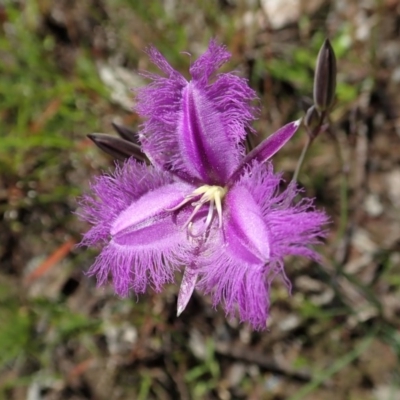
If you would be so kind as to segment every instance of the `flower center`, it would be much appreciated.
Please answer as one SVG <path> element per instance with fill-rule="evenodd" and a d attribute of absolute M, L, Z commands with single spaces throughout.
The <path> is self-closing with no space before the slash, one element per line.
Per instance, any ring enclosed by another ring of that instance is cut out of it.
<path fill-rule="evenodd" d="M 210 225 L 216 210 L 218 217 L 218 223 L 219 229 L 222 225 L 222 200 L 227 192 L 227 187 L 204 185 L 196 189 L 190 194 L 186 196 L 182 202 L 168 211 L 173 211 L 177 210 L 197 197 L 199 199 L 191 203 L 194 208 L 190 216 L 182 228 L 188 228 L 188 231 L 191 236 L 198 236 L 204 233 Z M 193 221 L 194 218 L 201 208 L 205 203 L 209 203 L 209 207 L 204 230 L 200 234 L 194 235 L 192 231 Z"/>

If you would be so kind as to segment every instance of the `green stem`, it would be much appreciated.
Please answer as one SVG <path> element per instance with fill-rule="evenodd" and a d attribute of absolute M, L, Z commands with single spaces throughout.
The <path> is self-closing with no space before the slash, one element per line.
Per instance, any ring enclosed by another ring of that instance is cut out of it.
<path fill-rule="evenodd" d="M 341 170 L 340 189 L 340 219 L 338 231 L 338 240 L 342 239 L 345 234 L 347 228 L 348 222 L 348 176 L 347 168 L 340 143 L 336 135 L 331 134 L 335 144 L 336 150 L 340 163 Z"/>
<path fill-rule="evenodd" d="M 340 223 L 338 233 L 338 237 L 341 239 L 344 235 L 347 227 L 348 219 L 348 192 L 347 175 L 345 171 L 342 171 L 341 177 L 340 196 Z"/>
<path fill-rule="evenodd" d="M 349 199 L 348 170 L 348 166 L 346 162 L 345 157 L 343 153 L 342 147 L 338 138 L 331 130 L 327 130 L 329 134 L 332 138 L 336 149 L 336 153 L 339 159 L 341 176 L 340 177 L 340 218 L 338 231 L 338 235 L 337 237 L 339 241 L 343 238 L 346 232 L 349 216 Z"/>
<path fill-rule="evenodd" d="M 304 146 L 301 154 L 297 164 L 295 172 L 293 176 L 292 181 L 297 181 L 298 176 L 302 165 L 305 159 L 306 154 L 312 142 L 312 139 L 310 135 L 307 136 L 307 141 Z"/>

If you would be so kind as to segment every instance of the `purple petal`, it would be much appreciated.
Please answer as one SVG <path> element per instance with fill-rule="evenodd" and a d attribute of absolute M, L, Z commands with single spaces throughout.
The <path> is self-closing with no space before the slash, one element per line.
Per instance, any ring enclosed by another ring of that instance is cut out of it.
<path fill-rule="evenodd" d="M 172 178 L 169 174 L 160 172 L 151 167 L 148 167 L 144 164 L 136 162 L 132 159 L 128 159 L 121 167 L 118 164 L 113 174 L 98 176 L 91 185 L 91 194 L 84 196 L 80 201 L 80 208 L 78 215 L 84 220 L 90 223 L 93 227 L 84 235 L 83 244 L 91 246 L 108 240 L 112 222 L 133 202 L 149 191 L 172 182 Z"/>
<path fill-rule="evenodd" d="M 215 252 L 209 257 L 200 258 L 200 262 L 204 262 L 203 266 L 199 268 L 200 274 L 200 278 L 198 284 L 198 288 L 208 294 L 212 294 L 212 300 L 215 307 L 222 301 L 227 316 L 235 316 L 238 312 L 241 323 L 247 321 L 256 329 L 265 329 L 268 315 L 269 303 L 269 290 L 273 275 L 269 276 L 270 271 L 273 265 L 269 264 L 263 265 L 263 263 L 255 264 L 249 264 L 238 258 L 233 254 L 226 252 Z M 223 242 L 216 241 L 216 246 L 223 247 Z"/>
<path fill-rule="evenodd" d="M 284 257 L 291 255 L 300 256 L 319 261 L 318 253 L 313 249 L 311 245 L 319 244 L 322 238 L 326 236 L 326 231 L 324 227 L 329 221 L 327 215 L 323 212 L 315 210 L 312 199 L 304 198 L 297 202 L 295 200 L 301 192 L 294 183 L 289 184 L 286 190 L 280 191 L 282 180 L 280 175 L 274 175 L 271 162 L 266 165 L 254 163 L 242 176 L 239 184 L 245 186 L 252 194 L 262 211 L 263 218 L 270 234 L 270 261 L 268 266 L 269 276 L 279 275 L 290 291 L 291 285 L 284 271 Z"/>
<path fill-rule="evenodd" d="M 192 270 L 191 268 L 187 267 L 184 272 L 181 283 L 178 297 L 177 308 L 177 316 L 179 316 L 185 309 L 192 295 L 196 285 L 198 277 L 198 273 Z"/>
<path fill-rule="evenodd" d="M 174 156 L 177 157 L 178 143 L 176 135 L 177 124 L 180 118 L 182 106 L 182 90 L 189 84 L 183 76 L 172 68 L 161 54 L 154 47 L 147 50 L 152 62 L 158 66 L 168 77 L 148 73 L 142 74 L 153 82 L 148 85 L 136 90 L 136 104 L 135 109 L 140 116 L 146 119 L 141 126 L 139 137 L 143 150 L 153 164 L 164 170 L 169 169 L 173 163 Z"/>
<path fill-rule="evenodd" d="M 177 167 L 183 170 L 193 177 L 205 183 L 212 184 L 224 184 L 238 163 L 238 153 L 236 144 L 230 139 L 227 131 L 222 122 L 221 115 L 215 106 L 215 104 L 206 97 L 204 91 L 197 89 L 192 82 L 183 90 L 183 107 L 182 118 L 176 133 L 179 141 L 181 164 Z"/>
<path fill-rule="evenodd" d="M 245 173 L 242 177 L 239 184 L 245 186 L 251 193 L 262 211 L 262 217 L 268 229 L 270 241 L 271 261 L 277 260 L 282 261 L 286 255 L 300 255 L 314 259 L 318 258 L 317 253 L 310 246 L 319 243 L 321 238 L 325 236 L 326 232 L 322 227 L 328 223 L 328 218 L 324 212 L 316 211 L 312 199 L 304 198 L 300 202 L 295 202 L 296 197 L 300 194 L 301 190 L 297 188 L 295 184 L 290 184 L 285 191 L 279 192 L 282 181 L 279 175 L 274 175 L 271 163 L 266 165 L 254 163 Z"/>
<path fill-rule="evenodd" d="M 262 264 L 268 261 L 270 253 L 269 242 L 269 233 L 263 220 L 260 207 L 255 201 L 249 190 L 243 186 L 237 185 L 230 190 L 225 199 L 225 207 L 223 219 L 224 231 L 227 249 L 238 258 L 248 263 Z"/>
<path fill-rule="evenodd" d="M 230 178 L 230 182 L 234 182 L 240 175 L 243 171 L 245 167 L 254 161 L 261 163 L 265 162 L 269 159 L 283 147 L 291 138 L 296 132 L 301 123 L 301 120 L 298 120 L 287 124 L 271 135 L 262 142 L 248 154 L 246 156 L 240 164 L 234 173 Z"/>
<path fill-rule="evenodd" d="M 222 301 L 226 314 L 234 316 L 237 312 L 241 321 L 248 321 L 256 329 L 265 329 L 268 314 L 270 285 L 278 275 L 290 290 L 290 283 L 284 271 L 284 257 L 291 255 L 299 255 L 316 260 L 318 256 L 311 246 L 318 243 L 326 233 L 322 227 L 329 221 L 324 213 L 315 210 L 311 199 L 305 198 L 296 204 L 295 200 L 299 193 L 294 183 L 281 193 L 281 176 L 273 173 L 272 165 L 254 162 L 244 170 L 240 179 L 230 190 L 224 200 L 224 211 L 223 232 L 214 230 L 208 241 L 209 248 L 198 258 L 199 281 L 197 285 L 200 290 L 211 294 L 215 306 Z"/>
<path fill-rule="evenodd" d="M 130 291 L 137 293 L 144 293 L 149 285 L 157 292 L 161 291 L 164 284 L 174 282 L 174 273 L 179 267 L 179 262 L 176 255 L 179 251 L 179 241 L 182 241 L 182 237 L 179 238 L 175 237 L 170 242 L 170 248 L 164 247 L 162 252 L 158 249 L 154 248 L 138 249 L 133 249 L 128 246 L 121 246 L 112 241 L 106 246 L 105 246 L 88 272 L 89 276 L 96 275 L 99 286 L 106 284 L 110 275 L 116 294 L 122 297 L 128 296 Z"/>
<path fill-rule="evenodd" d="M 237 308 L 239 316 L 241 322 L 249 321 L 254 329 L 259 330 L 264 330 L 267 326 L 267 320 L 270 304 L 270 294 L 271 278 L 269 278 L 267 273 L 268 269 L 253 269 L 249 268 L 241 283 L 241 285 L 237 293 L 231 293 L 234 295 L 226 305 L 226 310 L 227 314 L 232 316 L 236 314 L 236 308 Z"/>
<path fill-rule="evenodd" d="M 196 61 L 190 69 L 193 79 L 189 84 L 178 72 L 173 70 L 162 56 L 155 49 L 151 49 L 152 60 L 169 76 L 166 78 L 151 74 L 145 75 L 152 80 L 151 84 L 137 91 L 137 112 L 146 119 L 140 134 L 140 139 L 145 152 L 153 163 L 165 170 L 170 170 L 184 179 L 211 184 L 223 184 L 236 168 L 244 152 L 241 142 L 246 135 L 246 131 L 254 117 L 255 108 L 250 104 L 256 97 L 255 92 L 248 87 L 246 80 L 231 74 L 223 74 L 216 76 L 213 83 L 208 82 L 217 69 L 230 58 L 224 46 L 219 46 L 211 40 L 208 51 Z"/>
<path fill-rule="evenodd" d="M 214 84 L 203 86 L 208 98 L 212 99 L 221 114 L 222 121 L 230 138 L 234 143 L 238 144 L 243 141 L 248 131 L 254 132 L 251 124 L 259 112 L 258 108 L 254 107 L 251 103 L 258 99 L 255 91 L 248 86 L 247 80 L 230 73 L 216 75 L 216 80 L 212 83 Z"/>
<path fill-rule="evenodd" d="M 170 221 L 172 215 L 168 210 L 173 208 L 180 203 L 181 203 L 185 196 L 190 193 L 193 189 L 190 185 L 182 183 L 171 183 L 153 190 L 145 194 L 136 201 L 132 202 L 115 220 L 111 226 L 110 232 L 115 242 L 128 245 L 130 240 L 135 247 L 138 243 L 147 242 L 150 246 L 153 240 L 156 247 L 158 240 L 162 237 L 168 237 L 170 228 L 169 223 L 162 229 L 165 220 Z M 149 234 L 149 231 L 154 232 L 155 237 Z M 157 229 L 153 228 L 158 225 L 162 225 Z"/>
<path fill-rule="evenodd" d="M 149 46 L 146 51 L 149 56 L 152 63 L 156 65 L 159 69 L 169 77 L 169 79 L 180 81 L 183 85 L 186 82 L 185 78 L 177 71 L 172 67 L 161 53 L 154 47 Z M 143 75 L 152 78 L 150 79 L 156 78 L 154 79 L 159 79 L 160 77 L 156 75 L 150 74 L 145 74 Z"/>
<path fill-rule="evenodd" d="M 233 316 L 238 310 L 241 321 L 248 321 L 257 329 L 265 328 L 269 304 L 269 281 L 268 274 L 271 267 L 269 263 L 270 253 L 268 229 L 263 219 L 262 211 L 249 190 L 243 185 L 238 184 L 229 191 L 224 200 L 223 232 L 214 232 L 209 241 L 209 247 L 199 259 L 200 280 L 198 285 L 201 290 L 212 295 L 214 306 L 223 301 L 226 314 Z"/>
<path fill-rule="evenodd" d="M 187 217 L 187 213 L 178 214 L 169 212 L 165 208 L 176 206 L 186 194 L 194 189 L 190 186 L 182 183 L 175 183 L 170 175 L 130 160 L 121 167 L 118 167 L 113 175 L 104 175 L 99 177 L 92 186 L 93 196 L 85 196 L 81 202 L 81 217 L 93 225 L 91 229 L 84 236 L 82 244 L 90 246 L 100 244 L 104 246 L 94 265 L 89 269 L 89 274 L 97 276 L 99 284 L 107 283 L 108 276 L 112 277 L 116 293 L 124 297 L 132 290 L 137 293 L 144 292 L 149 284 L 158 292 L 166 282 L 172 282 L 174 278 L 174 271 L 180 267 L 183 258 L 190 246 L 186 239 L 186 232 L 181 228 Z"/>
<path fill-rule="evenodd" d="M 224 45 L 218 45 L 215 40 L 211 40 L 208 47 L 207 51 L 194 62 L 190 69 L 190 73 L 194 80 L 198 81 L 201 85 L 207 85 L 208 81 L 215 72 L 224 64 L 229 60 L 231 56 Z"/>

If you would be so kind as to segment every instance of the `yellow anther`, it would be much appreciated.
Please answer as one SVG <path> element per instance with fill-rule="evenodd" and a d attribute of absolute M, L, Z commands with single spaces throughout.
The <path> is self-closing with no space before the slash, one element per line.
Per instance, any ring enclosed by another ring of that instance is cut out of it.
<path fill-rule="evenodd" d="M 192 232 L 193 220 L 195 216 L 199 211 L 204 204 L 209 203 L 209 209 L 207 217 L 205 223 L 205 229 L 207 229 L 211 223 L 214 212 L 216 210 L 218 217 L 218 224 L 220 228 L 222 225 L 222 201 L 227 192 L 227 188 L 219 186 L 204 185 L 194 190 L 191 194 L 187 195 L 183 201 L 172 209 L 168 211 L 173 211 L 177 210 L 191 201 L 197 197 L 202 196 L 196 201 L 191 204 L 194 208 L 192 213 L 187 221 L 184 225 L 184 228 L 188 227 L 188 231 L 191 236 L 194 236 Z"/>

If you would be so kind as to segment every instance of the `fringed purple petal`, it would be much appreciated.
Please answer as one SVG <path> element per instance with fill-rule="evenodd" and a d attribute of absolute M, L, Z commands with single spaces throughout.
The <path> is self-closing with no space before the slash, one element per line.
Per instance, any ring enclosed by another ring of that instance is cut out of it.
<path fill-rule="evenodd" d="M 192 99 L 193 106 L 184 108 L 188 110 L 193 122 L 192 126 L 196 128 L 191 132 L 182 128 L 182 133 L 187 136 L 182 138 L 185 169 L 192 163 L 190 156 L 195 151 L 200 152 L 203 169 L 207 169 L 208 179 L 202 174 L 203 182 L 217 184 L 224 184 L 235 169 L 244 153 L 244 148 L 241 143 L 247 134 L 246 129 L 251 130 L 250 124 L 255 118 L 257 109 L 251 104 L 257 97 L 255 92 L 248 85 L 246 80 L 230 73 L 217 75 L 214 82 L 210 83 L 213 74 L 225 63 L 229 60 L 230 55 L 224 46 L 219 46 L 215 41 L 211 41 L 208 49 L 193 65 L 190 70 L 193 80 L 192 89 L 187 89 L 189 93 L 188 100 Z M 184 151 L 191 148 L 193 151 Z M 187 101 L 186 106 L 191 104 Z"/>
<path fill-rule="evenodd" d="M 226 131 L 226 135 L 236 144 L 243 140 L 246 134 L 246 128 L 252 131 L 250 124 L 256 118 L 257 108 L 252 105 L 252 102 L 257 99 L 256 92 L 249 87 L 247 80 L 231 73 L 225 73 L 216 75 L 215 80 L 210 84 L 210 80 L 219 68 L 229 60 L 231 56 L 225 46 L 219 45 L 215 40 L 211 40 L 207 50 L 193 65 L 190 69 L 190 72 L 196 87 L 205 93 L 207 98 L 211 100 L 218 111 L 220 112 L 222 121 Z"/>
<path fill-rule="evenodd" d="M 253 197 L 249 190 L 245 187 L 237 185 L 230 190 L 225 199 L 225 204 L 223 218 L 223 231 L 227 250 L 235 254 L 237 258 L 251 264 L 255 264 L 264 263 L 268 261 L 270 253 L 269 236 L 259 205 L 255 202 Z"/>
<path fill-rule="evenodd" d="M 182 75 L 171 67 L 163 56 L 154 48 L 150 48 L 148 51 L 151 61 L 161 69 L 168 77 L 159 76 L 155 74 L 145 73 L 143 75 L 152 81 L 149 85 L 136 90 L 136 104 L 135 109 L 140 116 L 146 119 L 141 126 L 139 137 L 144 151 L 153 164 L 164 170 L 169 169 L 178 150 L 178 142 L 176 134 L 177 125 L 181 115 L 182 109 L 182 92 L 188 83 Z"/>
<path fill-rule="evenodd" d="M 224 64 L 230 59 L 231 55 L 227 50 L 225 46 L 219 45 L 215 40 L 211 40 L 208 47 L 207 51 L 194 62 L 190 69 L 190 73 L 194 80 L 197 81 L 202 85 L 207 85 L 209 80 L 216 71 Z"/>
<path fill-rule="evenodd" d="M 174 243 L 175 251 L 165 248 L 163 253 L 158 249 L 147 249 L 138 251 L 127 246 L 121 246 L 111 241 L 101 252 L 88 272 L 89 275 L 97 277 L 98 285 L 101 286 L 107 283 L 110 276 L 113 283 L 114 289 L 116 294 L 122 297 L 128 296 L 131 291 L 135 293 L 144 293 L 149 285 L 157 292 L 161 291 L 164 284 L 174 282 L 174 273 L 178 268 L 179 264 L 175 253 L 179 251 L 179 243 Z"/>
<path fill-rule="evenodd" d="M 238 312 L 239 316 L 241 322 L 249 321 L 254 329 L 258 330 L 262 330 L 266 328 L 266 323 L 268 316 L 270 304 L 270 281 L 263 270 L 260 270 L 249 268 L 244 278 L 238 291 L 232 299 L 227 304 L 226 311 L 228 315 L 233 316 Z"/>
<path fill-rule="evenodd" d="M 184 85 L 186 81 L 184 77 L 170 65 L 163 55 L 154 47 L 150 46 L 146 51 L 152 63 L 154 63 L 164 74 L 168 75 L 169 79 L 179 81 Z M 150 75 L 154 78 L 159 78 L 159 75 Z"/>
<path fill-rule="evenodd" d="M 131 158 L 121 165 L 117 165 L 115 171 L 111 174 L 107 174 L 97 177 L 91 185 L 91 190 L 92 194 L 83 196 L 80 202 L 81 209 L 78 213 L 82 219 L 90 223 L 92 227 L 83 237 L 83 244 L 89 246 L 108 240 L 112 223 L 132 202 L 148 192 L 173 182 L 172 177 L 167 173 L 158 171 L 141 163 L 136 162 Z"/>
<path fill-rule="evenodd" d="M 290 285 L 283 268 L 284 257 L 288 255 L 299 255 L 317 260 L 317 254 L 310 246 L 318 243 L 325 234 L 322 226 L 329 221 L 325 213 L 314 210 L 312 199 L 304 199 L 296 204 L 295 199 L 299 191 L 293 183 L 284 191 L 280 192 L 281 177 L 273 173 L 272 164 L 253 163 L 245 169 L 241 178 L 230 190 L 224 200 L 224 232 L 214 230 L 208 242 L 208 248 L 199 259 L 200 278 L 198 285 L 201 290 L 212 294 L 214 306 L 223 301 L 227 314 L 234 315 L 237 310 L 241 321 L 248 321 L 256 329 L 265 329 L 269 303 L 269 288 L 275 276 L 279 276 L 290 289 Z M 245 253 L 244 249 L 258 249 L 265 258 L 250 256 L 258 253 L 253 250 Z M 234 222 L 236 217 L 240 222 Z"/>
<path fill-rule="evenodd" d="M 259 111 L 257 107 L 251 105 L 257 98 L 256 92 L 248 86 L 247 80 L 238 76 L 228 73 L 217 75 L 216 80 L 211 85 L 203 86 L 208 98 L 213 100 L 214 104 L 221 114 L 222 122 L 226 129 L 229 138 L 235 143 L 240 143 L 247 136 L 247 131 L 254 132 L 251 124 L 255 119 Z"/>
<path fill-rule="evenodd" d="M 97 276 L 99 284 L 104 284 L 111 275 L 116 293 L 125 297 L 132 290 L 137 293 L 144 292 L 148 284 L 158 291 L 167 282 L 173 282 L 173 272 L 180 267 L 181 261 L 190 246 L 186 239 L 186 233 L 182 230 L 182 226 L 187 217 L 187 213 L 176 214 L 168 211 L 168 208 L 176 206 L 192 188 L 189 184 L 174 183 L 170 175 L 129 160 L 122 167 L 118 167 L 113 175 L 104 175 L 99 177 L 92 186 L 93 195 L 84 197 L 81 203 L 81 217 L 94 226 L 85 234 L 82 243 L 84 245 L 106 244 L 88 273 Z"/>
<path fill-rule="evenodd" d="M 211 294 L 213 303 L 215 307 L 220 303 L 223 303 L 226 314 L 232 317 L 239 313 L 240 322 L 249 322 L 256 329 L 265 329 L 268 315 L 269 303 L 269 289 L 272 278 L 269 275 L 273 276 L 271 269 L 275 267 L 274 264 L 267 264 L 263 265 L 263 263 L 253 264 L 244 262 L 232 252 L 225 251 L 223 252 L 213 252 L 211 257 L 203 257 L 198 261 L 203 263 L 203 267 L 199 269 L 201 275 L 198 284 L 198 288 L 207 294 Z M 219 242 L 219 247 L 224 246 L 223 242 Z"/>
<path fill-rule="evenodd" d="M 270 252 L 269 233 L 260 206 L 256 203 L 252 193 L 247 187 L 239 184 L 230 189 L 224 200 L 223 227 L 222 231 L 213 230 L 209 242 L 209 248 L 204 251 L 198 261 L 201 266 L 198 270 L 200 273 L 199 288 L 206 293 L 212 293 L 214 306 L 222 301 L 227 315 L 233 316 L 238 312 L 241 321 L 249 321 L 255 329 L 265 329 L 269 305 L 269 294 L 267 290 L 270 284 L 268 275 L 273 265 L 269 263 Z"/>
<path fill-rule="evenodd" d="M 219 46 L 211 40 L 208 51 L 194 63 L 190 70 L 193 80 L 189 83 L 178 73 L 172 69 L 163 57 L 155 49 L 151 49 L 150 54 L 152 59 L 168 77 L 166 78 L 151 74 L 144 75 L 153 81 L 149 86 L 137 90 L 137 113 L 147 119 L 143 125 L 140 137 L 144 150 L 150 160 L 161 168 L 170 170 L 187 180 L 196 181 L 209 184 L 224 184 L 237 167 L 244 152 L 241 142 L 244 138 L 254 117 L 255 108 L 250 104 L 256 97 L 255 92 L 248 87 L 246 80 L 231 74 L 220 74 L 212 84 L 209 80 L 217 69 L 229 59 L 230 55 L 223 46 Z"/>
<path fill-rule="evenodd" d="M 290 184 L 285 191 L 280 192 L 281 177 L 273 173 L 273 167 L 270 163 L 265 166 L 254 162 L 246 171 L 238 184 L 246 187 L 252 194 L 255 200 L 262 210 L 262 214 L 270 235 L 271 260 L 282 260 L 285 255 L 299 255 L 316 260 L 319 256 L 310 246 L 320 243 L 321 238 L 325 237 L 326 231 L 322 228 L 330 221 L 324 212 L 316 210 L 312 199 L 304 198 L 296 203 L 295 198 L 301 191 L 294 182 Z"/>
<path fill-rule="evenodd" d="M 169 210 L 181 203 L 185 196 L 193 190 L 193 186 L 180 182 L 173 182 L 154 189 L 146 193 L 138 199 L 132 202 L 124 211 L 120 213 L 111 226 L 110 233 L 115 241 L 119 242 L 123 237 L 139 235 L 135 241 L 132 237 L 132 243 L 145 241 L 151 243 L 152 239 L 156 244 L 159 240 L 159 237 L 154 237 L 140 238 L 141 232 L 147 232 L 151 227 L 159 224 L 163 225 L 165 219 L 169 220 L 171 214 Z M 165 226 L 163 230 L 155 230 L 155 234 L 160 236 L 168 236 L 169 227 Z M 125 243 L 128 240 L 124 239 Z"/>
<path fill-rule="evenodd" d="M 231 140 L 222 120 L 222 115 L 217 109 L 214 103 L 206 97 L 204 91 L 198 89 L 191 83 L 183 90 L 183 107 L 182 118 L 176 133 L 179 141 L 180 157 L 175 164 L 175 168 L 183 171 L 203 182 L 209 184 L 223 185 L 236 167 L 238 163 L 239 156 L 236 144 Z"/>

